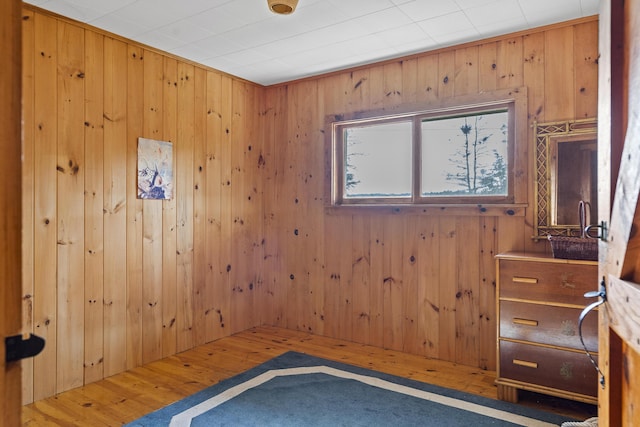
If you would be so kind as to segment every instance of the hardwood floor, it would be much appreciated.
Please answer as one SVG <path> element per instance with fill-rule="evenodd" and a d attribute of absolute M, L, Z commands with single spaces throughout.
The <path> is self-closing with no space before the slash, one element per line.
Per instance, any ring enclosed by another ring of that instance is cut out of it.
<path fill-rule="evenodd" d="M 26 426 L 117 426 L 131 421 L 213 384 L 244 371 L 286 351 L 298 351 L 321 357 L 476 394 L 496 399 L 495 372 L 483 370 L 389 350 L 313 335 L 304 332 L 268 327 L 258 327 L 149 364 L 23 407 L 22 424 Z M 521 404 L 581 419 L 596 416 L 596 406 L 531 393 L 521 393 Z"/>

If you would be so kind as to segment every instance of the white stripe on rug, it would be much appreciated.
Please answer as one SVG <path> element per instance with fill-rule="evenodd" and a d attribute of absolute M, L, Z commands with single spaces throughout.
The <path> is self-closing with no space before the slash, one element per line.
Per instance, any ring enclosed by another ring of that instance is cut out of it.
<path fill-rule="evenodd" d="M 190 427 L 192 419 L 230 400 L 244 392 L 260 385 L 276 377 L 320 373 L 358 381 L 376 387 L 430 401 L 520 425 L 530 427 L 551 427 L 556 425 L 527 417 L 445 396 L 432 393 L 397 384 L 374 377 L 357 374 L 325 366 L 312 366 L 272 370 L 268 371 L 245 382 L 237 385 L 186 410 L 173 416 L 170 423 L 170 427 Z"/>

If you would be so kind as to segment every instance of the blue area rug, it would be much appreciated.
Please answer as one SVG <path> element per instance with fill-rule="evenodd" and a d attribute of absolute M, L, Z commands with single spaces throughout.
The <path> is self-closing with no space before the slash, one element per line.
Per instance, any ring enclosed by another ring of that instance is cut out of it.
<path fill-rule="evenodd" d="M 568 418 L 506 402 L 490 399 L 374 371 L 294 352 L 288 352 L 243 373 L 223 381 L 202 391 L 130 423 L 127 427 L 154 426 L 349 426 L 528 426 L 558 426 L 565 421 L 575 421 Z"/>

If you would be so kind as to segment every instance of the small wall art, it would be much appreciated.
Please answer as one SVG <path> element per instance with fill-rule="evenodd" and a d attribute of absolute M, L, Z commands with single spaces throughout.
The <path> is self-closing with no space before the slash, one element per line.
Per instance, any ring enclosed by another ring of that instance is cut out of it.
<path fill-rule="evenodd" d="M 168 200 L 173 198 L 173 150 L 172 143 L 164 141 L 160 141 L 144 138 L 138 138 L 138 193 L 137 197 L 141 199 L 163 199 Z"/>

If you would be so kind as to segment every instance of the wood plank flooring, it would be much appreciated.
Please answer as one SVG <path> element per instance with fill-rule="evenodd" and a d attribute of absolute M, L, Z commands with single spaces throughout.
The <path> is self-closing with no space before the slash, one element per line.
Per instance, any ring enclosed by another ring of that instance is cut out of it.
<path fill-rule="evenodd" d="M 260 326 L 146 365 L 23 407 L 22 412 L 22 426 L 116 426 L 124 424 L 218 382 L 244 371 L 284 352 L 293 350 L 321 357 L 455 389 L 496 399 L 495 372 L 450 363 L 354 343 L 309 334 L 304 332 Z M 596 415 L 596 406 L 529 393 L 521 393 L 521 404 L 582 419 Z"/>

